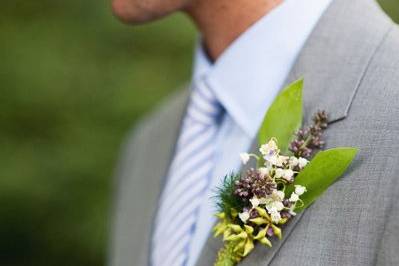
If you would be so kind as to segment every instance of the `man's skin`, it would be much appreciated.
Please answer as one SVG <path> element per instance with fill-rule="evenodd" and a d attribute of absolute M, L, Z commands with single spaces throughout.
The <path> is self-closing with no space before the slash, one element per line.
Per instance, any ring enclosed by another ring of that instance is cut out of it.
<path fill-rule="evenodd" d="M 193 21 L 201 33 L 203 42 L 209 56 L 214 60 L 242 33 L 254 23 L 283 1 L 281 0 L 184 0 L 113 0 L 112 6 L 115 15 L 124 22 L 134 24 L 149 22 L 166 16 L 172 13 L 180 11 L 188 15 Z"/>

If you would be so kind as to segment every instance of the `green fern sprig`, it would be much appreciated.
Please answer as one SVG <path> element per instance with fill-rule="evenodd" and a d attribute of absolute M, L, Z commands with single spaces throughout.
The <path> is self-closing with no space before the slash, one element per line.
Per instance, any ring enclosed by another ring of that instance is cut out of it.
<path fill-rule="evenodd" d="M 222 185 L 218 188 L 217 189 L 217 194 L 216 192 L 218 212 L 223 212 L 231 218 L 231 210 L 233 209 L 239 212 L 243 209 L 244 205 L 244 202 L 237 196 L 236 196 L 234 192 L 235 188 L 235 182 L 240 179 L 240 175 L 232 174 L 225 176 Z"/>

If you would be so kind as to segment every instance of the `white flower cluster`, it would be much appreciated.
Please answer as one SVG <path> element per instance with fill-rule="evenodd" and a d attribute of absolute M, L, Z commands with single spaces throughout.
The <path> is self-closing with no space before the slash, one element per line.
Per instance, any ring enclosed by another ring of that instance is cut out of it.
<path fill-rule="evenodd" d="M 260 171 L 265 175 L 267 174 L 272 175 L 276 178 L 280 178 L 284 179 L 291 183 L 296 172 L 295 169 L 300 170 L 304 168 L 308 164 L 308 160 L 302 157 L 298 158 L 294 156 L 289 157 L 281 155 L 275 140 L 271 139 L 268 143 L 262 145 L 259 150 L 262 156 L 265 161 L 265 166 L 258 169 Z M 244 165 L 247 164 L 251 156 L 257 158 L 255 154 L 241 153 L 240 156 L 241 160 Z"/>
<path fill-rule="evenodd" d="M 264 166 L 259 168 L 258 169 L 262 176 L 270 176 L 274 181 L 278 181 L 278 179 L 287 181 L 289 183 L 294 181 L 295 174 L 302 170 L 308 163 L 308 160 L 304 158 L 298 158 L 294 156 L 285 156 L 281 155 L 275 140 L 271 139 L 268 143 L 262 145 L 259 150 L 264 160 Z M 284 211 L 293 216 L 297 215 L 294 211 L 297 202 L 300 201 L 300 196 L 306 192 L 306 187 L 299 185 L 295 185 L 295 191 L 285 199 L 286 196 L 283 190 L 274 189 L 271 194 L 261 198 L 253 197 L 250 201 L 252 207 L 243 211 L 244 212 L 239 213 L 239 217 L 243 223 L 247 223 L 251 216 L 251 212 L 254 211 L 254 208 L 259 207 L 266 209 L 273 223 L 278 224 L 282 218 L 281 212 Z M 256 155 L 245 153 L 240 154 L 242 163 L 246 164 L 252 156 L 259 159 Z"/>
<path fill-rule="evenodd" d="M 298 167 L 300 171 L 308 164 L 308 160 L 304 158 L 298 158 L 294 156 L 289 157 L 281 155 L 275 140 L 271 139 L 268 143 L 262 145 L 259 150 L 262 155 L 265 162 L 265 166 L 269 171 L 269 175 L 274 169 L 274 178 L 282 178 L 290 182 L 292 181 L 295 173 L 294 169 Z"/>
<path fill-rule="evenodd" d="M 285 194 L 283 191 L 275 189 L 272 194 L 267 196 L 268 197 L 260 198 L 254 197 L 250 200 L 252 208 L 239 213 L 239 217 L 243 223 L 247 223 L 250 218 L 250 213 L 257 207 L 264 207 L 269 214 L 271 219 L 273 223 L 278 223 L 282 220 L 281 211 L 287 211 L 291 216 L 295 216 L 296 214 L 294 211 L 297 201 L 299 201 L 299 196 L 306 192 L 306 187 L 299 185 L 295 185 L 295 191 L 290 195 L 289 201 L 292 203 L 290 207 L 286 207 L 283 202 L 285 198 Z"/>

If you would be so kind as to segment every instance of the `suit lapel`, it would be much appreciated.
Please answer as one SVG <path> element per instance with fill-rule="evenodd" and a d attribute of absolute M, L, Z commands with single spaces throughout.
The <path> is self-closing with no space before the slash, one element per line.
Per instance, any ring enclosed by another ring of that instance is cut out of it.
<path fill-rule="evenodd" d="M 167 147 L 163 148 L 163 153 L 161 154 L 156 153 L 151 156 L 158 156 L 159 158 L 154 157 L 150 159 L 157 162 L 157 173 L 152 175 L 153 176 L 159 177 L 159 179 L 155 179 L 154 181 L 157 192 L 154 204 L 151 205 L 155 207 L 154 208 L 151 214 L 152 216 L 149 233 L 147 236 L 149 237 L 148 244 L 148 250 L 152 250 L 151 242 L 151 238 L 153 234 L 155 217 L 158 209 L 159 202 L 159 198 L 164 187 L 166 181 L 166 177 L 169 170 L 169 167 L 174 155 L 175 151 L 175 144 L 180 134 L 181 126 L 182 121 L 187 108 L 189 97 L 190 90 L 187 88 L 182 89 L 184 90 L 178 92 L 176 99 L 175 108 L 170 114 L 173 120 L 168 120 L 168 127 L 162 127 L 162 136 L 164 142 L 169 143 Z M 146 262 L 139 264 L 142 265 L 150 265 L 150 257 L 149 259 L 150 252 L 144 252 L 147 256 L 142 260 Z"/>
<path fill-rule="evenodd" d="M 362 38 L 368 30 L 367 28 L 370 24 L 370 19 L 383 19 L 374 15 L 378 10 L 374 1 L 354 0 L 349 1 L 343 0 L 335 0 L 325 12 L 303 48 L 286 81 L 286 85 L 302 77 L 304 78 L 304 122 L 308 122 L 317 110 L 326 110 L 330 117 L 330 124 L 343 120 L 349 115 L 350 108 L 371 59 L 388 30 L 388 22 L 381 21 L 381 25 L 386 25 L 387 27 L 380 31 L 375 31 L 375 38 L 371 40 Z M 272 241 L 273 247 L 267 250 L 262 246 L 257 245 L 254 251 L 240 263 L 244 265 L 252 266 L 261 265 L 268 265 L 277 253 L 306 212 L 301 212 L 283 230 L 283 240 Z M 218 250 L 223 246 L 222 241 L 210 236 L 196 265 L 212 265 L 216 258 Z M 256 151 L 256 145 L 253 145 L 252 151 Z"/>
<path fill-rule="evenodd" d="M 286 84 L 304 76 L 304 105 L 305 121 L 309 120 L 310 116 L 318 110 L 326 110 L 330 115 L 330 121 L 335 122 L 346 118 L 349 114 L 351 105 L 372 58 L 388 29 L 376 31 L 373 39 L 366 38 L 370 25 L 373 20 L 382 18 L 375 16 L 375 12 L 380 12 L 375 1 L 369 0 L 335 0 L 325 12 L 306 43 L 288 77 Z M 388 26 L 388 20 L 381 24 Z"/>

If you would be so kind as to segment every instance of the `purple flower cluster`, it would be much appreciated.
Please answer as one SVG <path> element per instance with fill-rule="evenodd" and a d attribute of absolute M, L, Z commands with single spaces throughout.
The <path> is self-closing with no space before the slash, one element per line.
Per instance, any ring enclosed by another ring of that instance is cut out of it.
<path fill-rule="evenodd" d="M 328 116 L 325 111 L 319 111 L 314 115 L 313 119 L 313 123 L 311 126 L 302 128 L 296 132 L 295 138 L 291 143 L 289 147 L 290 151 L 297 157 L 303 157 L 309 159 L 313 153 L 315 149 L 319 149 L 324 146 L 325 142 L 322 138 L 323 132 L 327 128 L 328 124 Z"/>
<path fill-rule="evenodd" d="M 262 175 L 259 170 L 251 168 L 247 171 L 245 175 L 235 182 L 235 187 L 234 194 L 246 201 L 247 201 L 255 196 L 259 198 L 265 197 L 266 195 L 270 195 L 276 187 L 275 183 L 270 176 L 266 175 Z"/>

